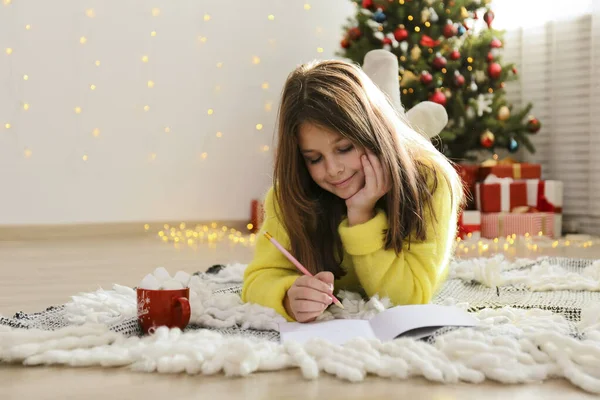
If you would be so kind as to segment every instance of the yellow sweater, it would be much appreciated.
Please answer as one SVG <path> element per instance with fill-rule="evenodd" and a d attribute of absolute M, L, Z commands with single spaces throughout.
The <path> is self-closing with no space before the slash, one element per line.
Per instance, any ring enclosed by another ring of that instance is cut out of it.
<path fill-rule="evenodd" d="M 395 254 L 394 249 L 384 250 L 385 245 L 383 232 L 388 226 L 384 211 L 378 209 L 375 217 L 365 223 L 349 227 L 347 218 L 341 222 L 338 229 L 344 251 L 342 266 L 347 275 L 335 282 L 335 290 L 346 290 L 365 293 L 370 297 L 378 293 L 380 297 L 389 297 L 392 302 L 397 305 L 428 303 L 441 283 L 446 278 L 447 268 L 455 239 L 456 229 L 456 203 L 453 208 L 449 187 L 444 177 L 438 174 L 438 185 L 433 197 L 433 206 L 437 219 L 433 219 L 429 212 L 425 215 L 427 240 L 423 241 L 411 240 L 410 249 L 406 240 L 400 255 Z M 242 301 L 260 304 L 274 309 L 289 321 L 294 321 L 284 308 L 283 301 L 287 291 L 301 274 L 289 260 L 271 243 L 261 234 L 267 231 L 287 249 L 291 248 L 288 234 L 275 213 L 274 195 L 272 186 L 267 193 L 264 201 L 265 219 L 257 239 L 254 258 L 245 271 L 242 297 Z"/>

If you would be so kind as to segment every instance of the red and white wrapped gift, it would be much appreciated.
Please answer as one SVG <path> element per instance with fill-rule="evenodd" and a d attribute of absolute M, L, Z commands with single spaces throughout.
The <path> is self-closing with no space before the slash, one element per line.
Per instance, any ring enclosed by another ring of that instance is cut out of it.
<path fill-rule="evenodd" d="M 516 181 L 511 178 L 500 178 L 493 175 L 488 175 L 484 181 L 476 184 L 475 190 L 476 204 L 477 209 L 483 213 L 510 212 L 514 209 L 528 205 L 528 187 L 526 181 Z"/>
<path fill-rule="evenodd" d="M 463 239 L 469 238 L 480 239 L 481 235 L 481 212 L 476 210 L 465 210 L 459 215 L 458 226 L 458 232 L 457 236 Z"/>
<path fill-rule="evenodd" d="M 562 222 L 563 196 L 564 190 L 562 181 L 552 180 L 542 180 L 532 179 L 527 181 L 527 203 L 529 207 L 532 207 L 541 212 L 554 213 L 554 236 L 559 238 L 562 234 Z"/>
<path fill-rule="evenodd" d="M 523 236 L 527 234 L 533 236 L 537 236 L 541 231 L 543 236 L 555 238 L 560 237 L 560 232 L 555 232 L 555 218 L 560 216 L 559 214 L 540 212 L 531 212 L 529 213 L 484 213 L 481 217 L 481 236 L 485 238 L 491 239 L 513 235 Z"/>

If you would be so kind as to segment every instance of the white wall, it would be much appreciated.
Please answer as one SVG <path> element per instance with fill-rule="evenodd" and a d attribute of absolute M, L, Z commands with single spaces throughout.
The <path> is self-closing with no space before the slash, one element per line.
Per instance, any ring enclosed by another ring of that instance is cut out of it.
<path fill-rule="evenodd" d="M 332 58 L 339 45 L 342 23 L 355 11 L 349 0 L 260 0 L 256 1 L 142 0 L 1 0 L 0 13 L 0 225 L 180 220 L 248 219 L 251 198 L 259 197 L 270 183 L 274 126 L 280 91 L 288 73 L 298 64 L 316 58 Z M 260 63 L 255 64 L 252 57 L 260 57 Z"/>

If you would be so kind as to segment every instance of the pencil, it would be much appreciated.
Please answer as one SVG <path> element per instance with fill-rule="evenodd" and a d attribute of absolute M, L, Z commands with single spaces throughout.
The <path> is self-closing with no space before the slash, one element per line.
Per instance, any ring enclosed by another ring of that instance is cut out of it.
<path fill-rule="evenodd" d="M 305 275 L 313 277 L 313 275 L 293 256 L 275 239 L 267 232 L 265 232 L 264 235 L 280 252 L 294 264 L 299 271 Z M 334 304 L 344 310 L 344 308 L 340 301 L 332 294 L 331 296 Z"/>

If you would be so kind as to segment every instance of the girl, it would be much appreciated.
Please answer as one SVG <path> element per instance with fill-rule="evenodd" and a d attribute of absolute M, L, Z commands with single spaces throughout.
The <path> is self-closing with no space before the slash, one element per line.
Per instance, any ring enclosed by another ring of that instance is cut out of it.
<path fill-rule="evenodd" d="M 257 240 L 254 259 L 245 271 L 242 300 L 273 308 L 289 321 L 308 322 L 318 317 L 332 301 L 333 288 L 358 291 L 367 296 L 389 297 L 395 305 L 427 303 L 445 278 L 456 232 L 457 214 L 463 202 L 461 181 L 450 162 L 422 135 L 409 127 L 385 96 L 358 66 L 341 61 L 330 60 L 302 65 L 289 75 L 284 88 L 278 116 L 278 142 L 272 188 L 267 192 L 264 204 L 265 218 L 261 232 L 267 231 L 294 255 L 315 277 L 304 276 L 261 233 Z"/>

